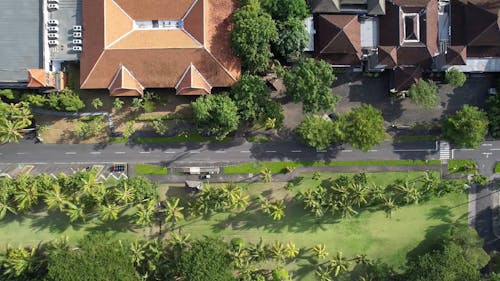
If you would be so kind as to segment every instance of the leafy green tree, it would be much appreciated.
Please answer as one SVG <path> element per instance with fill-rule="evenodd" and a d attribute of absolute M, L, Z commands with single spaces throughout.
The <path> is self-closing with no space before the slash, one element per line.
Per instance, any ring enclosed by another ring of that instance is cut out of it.
<path fill-rule="evenodd" d="M 125 184 L 125 183 L 129 186 L 135 190 L 135 196 L 136 200 L 140 202 L 150 200 L 158 200 L 158 185 L 154 182 L 142 176 L 134 176 L 136 177 L 129 178 L 120 182 L 119 186 Z"/>
<path fill-rule="evenodd" d="M 118 111 L 118 110 L 122 109 L 122 108 L 124 104 L 124 102 L 119 98 L 115 98 L 113 101 L 113 108 Z"/>
<path fill-rule="evenodd" d="M 272 57 L 271 48 L 271 43 L 276 41 L 278 37 L 276 26 L 270 15 L 263 11 L 258 0 L 248 0 L 247 3 L 237 10 L 233 15 L 234 28 L 231 34 L 232 47 L 235 52 L 242 60 L 243 67 L 250 73 L 263 73 L 269 68 L 269 62 Z"/>
<path fill-rule="evenodd" d="M 459 70 L 455 68 L 452 68 L 445 72 L 445 79 L 447 83 L 454 87 L 461 87 L 465 84 L 466 80 L 467 79 L 465 74 Z"/>
<path fill-rule="evenodd" d="M 283 112 L 281 105 L 277 102 L 270 100 L 264 105 L 262 117 L 261 122 L 263 122 L 266 129 L 278 129 L 282 128 L 284 119 L 284 115 Z"/>
<path fill-rule="evenodd" d="M 309 115 L 301 122 L 297 129 L 297 131 L 303 142 L 310 146 L 315 148 L 318 150 L 322 150 L 328 148 L 333 142 L 337 142 L 342 139 L 340 130 L 339 129 L 339 124 L 323 117 L 318 115 Z"/>
<path fill-rule="evenodd" d="M 282 266 L 277 268 L 272 271 L 272 281 L 290 281 L 291 279 L 287 270 Z"/>
<path fill-rule="evenodd" d="M 319 259 L 325 259 L 328 255 L 329 254 L 327 251 L 325 244 L 316 244 L 312 249 L 313 252 L 313 256 Z"/>
<path fill-rule="evenodd" d="M 168 132 L 168 124 L 166 120 L 162 119 L 156 119 L 152 121 L 152 125 L 155 132 L 156 133 L 159 135 L 166 135 Z"/>
<path fill-rule="evenodd" d="M 277 40 L 273 45 L 278 55 L 290 61 L 298 60 L 301 56 L 304 50 L 307 46 L 309 42 L 309 35 L 307 31 L 304 23 L 302 19 L 290 17 L 285 20 L 285 21 L 277 23 L 277 28 L 279 36 Z M 293 1 L 296 2 L 301 2 L 299 1 Z"/>
<path fill-rule="evenodd" d="M 144 102 L 146 101 L 142 98 L 133 98 L 132 103 L 132 108 L 133 106 L 134 110 L 138 110 L 144 107 Z"/>
<path fill-rule="evenodd" d="M 0 90 L 0 97 L 5 97 L 6 99 L 13 100 L 17 97 L 19 96 L 19 92 L 14 90 L 8 89 L 2 89 L 4 90 Z"/>
<path fill-rule="evenodd" d="M 165 209 L 166 216 L 165 217 L 165 223 L 169 223 L 173 226 L 177 224 L 178 222 L 184 218 L 182 211 L 184 207 L 179 206 L 179 198 L 169 200 L 165 201 L 166 208 Z"/>
<path fill-rule="evenodd" d="M 484 139 L 488 130 L 488 120 L 485 112 L 474 106 L 464 105 L 461 109 L 446 118 L 443 125 L 443 136 L 453 144 L 460 147 L 477 147 Z"/>
<path fill-rule="evenodd" d="M 500 138 L 500 94 L 495 94 L 497 95 L 492 95 L 486 99 L 486 107 L 487 115 L 489 122 L 490 134 L 495 138 Z"/>
<path fill-rule="evenodd" d="M 91 105 L 96 109 L 98 109 L 102 107 L 103 105 L 103 103 L 101 99 L 100 98 L 96 98 L 92 100 Z"/>
<path fill-rule="evenodd" d="M 201 133 L 208 133 L 216 136 L 217 140 L 222 140 L 230 133 L 234 131 L 238 128 L 239 122 L 238 109 L 234 102 L 226 95 L 209 95 L 207 96 L 199 97 L 196 101 L 192 103 L 194 118 L 200 132 Z"/>
<path fill-rule="evenodd" d="M 263 182 L 268 183 L 272 181 L 272 172 L 269 168 L 265 167 L 261 169 L 260 174 L 263 181 Z"/>
<path fill-rule="evenodd" d="M 369 105 L 364 104 L 359 107 L 353 109 L 342 118 L 341 125 L 344 136 L 344 140 L 349 143 L 355 148 L 359 149 L 366 152 L 385 138 L 384 120 L 381 111 Z"/>
<path fill-rule="evenodd" d="M 43 261 L 37 252 L 37 248 L 33 247 L 28 248 L 20 247 L 13 247 L 7 244 L 7 248 L 5 253 L 5 257 L 2 258 L 0 262 L 0 272 L 2 272 L 2 276 L 10 280 L 34 280 L 43 272 L 40 272 L 43 265 Z"/>
<path fill-rule="evenodd" d="M 232 281 L 234 280 L 230 266 L 228 266 L 231 262 L 231 258 L 227 250 L 227 245 L 220 240 L 206 237 L 200 240 L 196 240 L 192 242 L 190 248 L 184 251 L 181 256 L 177 265 L 179 276 L 183 278 L 183 280 L 198 281 L 206 281 L 209 275 L 211 281 Z"/>
<path fill-rule="evenodd" d="M 18 142 L 22 137 L 20 130 L 27 127 L 31 124 L 31 119 L 33 116 L 29 107 L 28 103 L 24 102 L 15 103 L 7 104 L 0 101 L 0 143 L 11 142 Z"/>
<path fill-rule="evenodd" d="M 101 234 L 92 234 L 83 238 L 78 244 L 78 249 L 71 251 L 62 251 L 53 253 L 49 255 L 48 268 L 47 276 L 45 280 L 50 281 L 82 281 L 86 280 L 105 281 L 110 280 L 137 281 L 141 280 L 134 266 L 133 261 L 130 257 L 131 253 L 127 244 L 113 239 L 109 236 Z"/>
<path fill-rule="evenodd" d="M 267 103 L 270 102 L 270 91 L 263 80 L 259 76 L 253 75 L 243 74 L 235 85 L 231 88 L 230 95 L 238 109 L 239 116 L 243 120 L 252 123 L 263 118 L 264 113 L 264 109 Z"/>
<path fill-rule="evenodd" d="M 75 112 L 80 110 L 84 108 L 85 106 L 84 102 L 80 98 L 74 91 L 68 88 L 64 88 L 61 92 L 54 93 L 50 93 L 47 98 L 47 106 L 53 110 Z"/>
<path fill-rule="evenodd" d="M 283 73 L 284 79 L 284 83 L 286 87 L 286 94 L 292 98 L 295 103 L 302 102 L 303 106 L 303 111 L 307 113 L 314 113 L 323 110 L 332 110 L 337 102 L 339 101 L 339 98 L 333 95 L 331 87 L 332 84 L 335 79 L 331 66 L 324 61 L 319 61 L 312 59 L 306 59 L 302 61 L 290 71 L 286 71 Z"/>
<path fill-rule="evenodd" d="M 310 14 L 309 9 L 305 0 L 261 0 L 262 5 L 267 12 L 277 21 L 284 21 L 290 18 L 296 18 L 299 20 L 303 20 Z"/>
<path fill-rule="evenodd" d="M 412 84 L 408 92 L 411 101 L 415 104 L 424 108 L 432 108 L 436 106 L 439 102 L 438 89 L 436 85 L 433 81 L 426 81 L 420 78 L 416 83 Z"/>

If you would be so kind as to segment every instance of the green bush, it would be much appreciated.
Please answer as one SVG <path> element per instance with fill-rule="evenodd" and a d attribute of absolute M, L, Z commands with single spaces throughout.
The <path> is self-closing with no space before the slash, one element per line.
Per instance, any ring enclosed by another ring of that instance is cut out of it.
<path fill-rule="evenodd" d="M 450 68 L 445 74 L 445 79 L 447 83 L 454 87 L 462 87 L 464 84 L 466 80 L 466 77 L 464 73 L 455 68 Z"/>
<path fill-rule="evenodd" d="M 160 135 L 166 135 L 168 132 L 168 126 L 167 121 L 159 119 L 161 120 L 153 120 L 152 123 L 153 128 L 156 133 Z"/>
<path fill-rule="evenodd" d="M 77 127 L 76 133 L 78 137 L 85 139 L 93 137 L 99 134 L 105 128 L 106 124 L 104 121 L 104 117 L 103 116 L 99 116 L 97 117 L 87 118 L 83 118 L 78 122 Z"/>
<path fill-rule="evenodd" d="M 24 101 L 28 102 L 31 106 L 40 107 L 45 107 L 47 102 L 47 99 L 45 95 L 37 94 L 25 94 L 27 95 L 23 95 L 21 99 Z"/>
<path fill-rule="evenodd" d="M 19 92 L 14 90 L 8 89 L 3 89 L 5 90 L 0 90 L 0 97 L 5 97 L 7 99 L 12 100 L 16 99 L 19 95 Z"/>

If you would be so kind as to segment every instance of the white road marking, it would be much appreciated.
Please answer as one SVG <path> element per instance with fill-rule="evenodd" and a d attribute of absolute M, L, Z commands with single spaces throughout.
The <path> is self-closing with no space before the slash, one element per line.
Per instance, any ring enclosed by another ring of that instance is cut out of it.
<path fill-rule="evenodd" d="M 193 154 L 197 154 L 201 152 L 197 151 L 190 151 L 189 153 Z"/>
<path fill-rule="evenodd" d="M 480 145 L 484 146 L 493 146 L 493 144 L 489 143 L 485 143 Z"/>
<path fill-rule="evenodd" d="M 266 153 L 276 153 L 276 151 L 272 150 L 268 150 L 270 151 L 266 151 Z"/>
<path fill-rule="evenodd" d="M 488 156 L 493 154 L 490 152 L 484 152 L 481 154 L 483 154 L 487 157 L 485 158 L 489 158 L 490 157 Z"/>
<path fill-rule="evenodd" d="M 347 150 L 346 151 L 345 149 L 340 151 L 344 152 L 353 152 L 353 150 Z"/>
<path fill-rule="evenodd" d="M 24 155 L 28 153 L 24 152 L 18 152 L 15 154 L 20 155 Z"/>
<path fill-rule="evenodd" d="M 74 155 L 77 153 L 75 152 L 65 152 L 66 155 Z"/>
<path fill-rule="evenodd" d="M 125 154 L 127 152 L 115 152 L 115 154 Z"/>
<path fill-rule="evenodd" d="M 95 154 L 93 155 L 101 154 L 101 152 L 90 152 L 90 154 Z"/>
<path fill-rule="evenodd" d="M 141 151 L 140 154 L 149 154 L 152 152 L 148 151 Z"/>
<path fill-rule="evenodd" d="M 492 148 L 489 150 L 494 151 L 500 151 L 500 148 Z"/>
<path fill-rule="evenodd" d="M 299 150 L 293 150 L 290 152 L 295 153 L 300 153 L 303 151 Z"/>
<path fill-rule="evenodd" d="M 240 151 L 240 153 L 250 153 L 250 151 L 246 150 L 244 151 Z"/>
<path fill-rule="evenodd" d="M 378 152 L 378 150 L 368 150 L 368 152 Z"/>
<path fill-rule="evenodd" d="M 177 152 L 171 151 L 166 151 L 163 153 L 170 154 L 174 154 Z"/>
<path fill-rule="evenodd" d="M 219 151 L 215 151 L 215 153 L 227 153 L 223 150 L 217 150 Z"/>

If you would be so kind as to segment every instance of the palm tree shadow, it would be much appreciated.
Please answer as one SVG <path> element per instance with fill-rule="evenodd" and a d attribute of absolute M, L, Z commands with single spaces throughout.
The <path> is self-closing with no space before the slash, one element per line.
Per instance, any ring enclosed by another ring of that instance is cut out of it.
<path fill-rule="evenodd" d="M 453 222 L 452 219 L 453 215 L 449 207 L 445 206 L 437 206 L 439 207 L 435 207 L 430 210 L 427 216 L 428 219 L 439 219 L 444 222 L 448 223 L 452 223 Z"/>
<path fill-rule="evenodd" d="M 106 222 L 98 221 L 96 222 L 95 226 L 87 226 L 86 229 L 92 232 L 118 232 L 122 233 L 129 232 L 136 232 L 136 228 L 134 226 L 133 221 L 133 217 L 130 215 L 121 215 L 117 220 L 113 221 L 104 221 Z"/>
<path fill-rule="evenodd" d="M 25 215 L 25 217 L 31 219 L 32 221 L 31 225 L 30 225 L 32 229 L 40 230 L 44 230 L 48 229 L 51 233 L 61 233 L 65 231 L 70 227 L 76 230 L 80 230 L 83 226 L 83 224 L 79 222 L 71 223 L 68 217 L 64 213 L 58 212 L 51 212 L 42 216 L 33 214 Z"/>

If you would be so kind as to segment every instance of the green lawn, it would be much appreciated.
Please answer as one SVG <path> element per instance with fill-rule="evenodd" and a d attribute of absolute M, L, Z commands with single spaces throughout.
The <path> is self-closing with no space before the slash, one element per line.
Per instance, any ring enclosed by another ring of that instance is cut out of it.
<path fill-rule="evenodd" d="M 475 172 L 476 170 L 477 164 L 472 160 L 449 160 L 448 163 L 448 167 L 449 173 L 466 173 L 466 174 Z"/>
<path fill-rule="evenodd" d="M 296 162 L 298 161 L 269 162 L 261 162 L 237 164 L 224 167 L 224 174 L 237 174 L 258 173 L 265 167 L 270 169 L 273 174 L 286 172 L 286 167 L 290 166 L 297 167 L 309 167 L 332 166 L 369 166 L 406 165 L 440 165 L 440 160 L 431 160 L 427 161 L 423 160 L 367 160 L 365 161 L 334 161 L 330 162 L 318 161 L 304 161 Z"/>
<path fill-rule="evenodd" d="M 318 243 L 325 243 L 331 256 L 342 250 L 345 255 L 350 256 L 361 253 L 367 254 L 370 259 L 380 259 L 398 268 L 404 265 L 408 253 L 424 251 L 427 244 L 438 236 L 455 221 L 466 223 L 467 215 L 467 196 L 462 193 L 454 193 L 419 204 L 403 207 L 395 211 L 392 218 L 387 218 L 385 213 L 379 210 L 363 211 L 357 217 L 346 219 L 325 218 L 318 220 L 304 211 L 302 206 L 292 200 L 293 194 L 302 189 L 317 185 L 318 181 L 311 180 L 311 175 L 304 175 L 304 180 L 290 191 L 284 190 L 284 183 L 259 184 L 250 184 L 246 186 L 252 200 L 256 200 L 258 194 L 262 193 L 277 199 L 283 199 L 287 202 L 286 217 L 281 221 L 277 222 L 273 221 L 254 207 L 249 207 L 250 211 L 238 213 L 220 213 L 204 219 L 198 218 L 185 221 L 180 226 L 184 232 L 190 233 L 195 237 L 210 234 L 223 235 L 227 241 L 234 237 L 241 237 L 245 240 L 256 241 L 261 237 L 266 241 L 280 240 L 284 242 L 291 241 L 301 248 L 309 248 Z M 311 254 L 307 252 L 294 264 L 288 265 L 288 269 L 293 271 L 298 280 L 314 281 L 313 270 L 306 258 Z M 419 177 L 423 173 L 414 172 L 410 173 L 391 173 L 367 174 L 369 180 L 378 184 L 387 184 L 398 178 L 403 179 L 407 178 L 412 179 Z M 181 192 L 179 187 L 167 188 L 166 195 Z M 322 174 L 323 179 L 332 176 L 332 174 Z"/>
<path fill-rule="evenodd" d="M 205 137 L 201 136 L 197 133 L 193 132 L 188 133 L 190 134 L 185 135 L 170 137 L 141 137 L 134 139 L 135 142 L 140 143 L 172 143 L 193 142 L 220 142 L 214 137 Z M 228 141 L 229 139 L 225 138 L 227 139 L 221 140 L 224 141 Z"/>
<path fill-rule="evenodd" d="M 157 165 L 145 164 L 138 164 L 134 167 L 136 167 L 136 174 L 141 175 L 164 175 L 168 174 L 168 170 L 166 167 L 162 167 Z"/>
<path fill-rule="evenodd" d="M 495 165 L 494 172 L 496 173 L 500 173 L 500 162 L 497 162 Z"/>
<path fill-rule="evenodd" d="M 440 138 L 440 136 L 427 135 L 400 135 L 402 136 L 397 136 L 393 137 L 393 141 L 397 142 L 408 141 L 426 141 L 439 140 Z"/>

